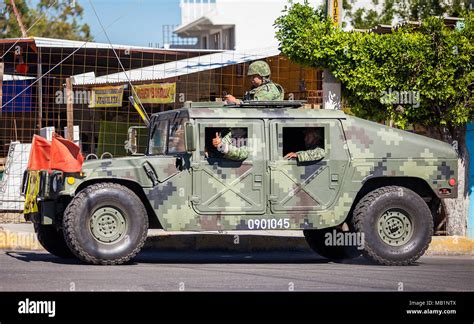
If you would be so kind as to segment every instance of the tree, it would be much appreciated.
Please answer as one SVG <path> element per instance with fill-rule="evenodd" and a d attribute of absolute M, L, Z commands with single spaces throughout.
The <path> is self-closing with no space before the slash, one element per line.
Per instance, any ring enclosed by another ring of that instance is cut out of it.
<path fill-rule="evenodd" d="M 379 0 L 372 0 L 372 4 L 373 8 L 359 8 L 353 11 L 352 7 L 352 3 L 355 3 L 355 0 L 350 0 L 350 4 L 348 0 L 347 0 L 345 4 L 345 8 L 346 16 L 349 20 L 352 26 L 357 29 L 369 29 L 377 25 L 382 24 L 387 25 L 391 25 L 396 15 L 395 0 L 384 0 L 380 10 L 377 10 L 379 5 Z"/>
<path fill-rule="evenodd" d="M 423 21 L 421 27 L 416 29 L 408 25 L 398 29 L 389 34 L 380 34 L 360 32 L 345 32 L 335 27 L 322 11 L 314 9 L 307 4 L 296 3 L 287 8 L 283 15 L 276 20 L 276 36 L 280 43 L 280 50 L 291 60 L 309 66 L 328 69 L 342 84 L 343 96 L 347 101 L 353 113 L 363 118 L 379 121 L 391 119 L 399 128 L 404 128 L 411 123 L 422 125 L 438 131 L 440 138 L 449 143 L 457 140 L 459 156 L 459 200 L 445 200 L 445 210 L 449 216 L 448 230 L 453 234 L 464 234 L 465 225 L 452 222 L 464 218 L 467 213 L 466 193 L 464 186 L 468 177 L 465 171 L 469 158 L 465 143 L 465 128 L 467 122 L 474 120 L 471 91 L 474 83 L 474 73 L 472 67 L 474 60 L 474 34 L 473 29 L 474 17 L 473 13 L 464 13 L 465 25 L 463 29 L 450 29 L 446 27 L 442 18 L 430 17 Z M 381 100 L 392 90 L 407 91 L 418 95 L 418 104 L 393 105 L 391 100 Z"/>
<path fill-rule="evenodd" d="M 354 10 L 352 6 L 356 0 L 344 0 L 344 7 L 346 16 L 353 27 L 359 29 L 369 29 L 381 24 L 390 25 L 395 21 L 417 21 L 421 19 L 425 19 L 432 16 L 440 16 L 444 15 L 458 17 L 469 8 L 470 0 L 450 0 L 446 1 L 434 0 L 382 0 L 381 5 L 379 0 L 372 0 L 372 8 L 359 8 Z"/>
<path fill-rule="evenodd" d="M 48 37 L 75 40 L 91 41 L 90 27 L 86 24 L 81 23 L 83 13 L 83 9 L 78 3 L 70 1 L 40 0 L 37 4 L 35 8 L 31 8 L 26 0 L 15 0 L 15 4 L 21 17 L 23 23 L 27 29 L 33 26 L 28 32 L 28 36 Z M 13 12 L 10 0 L 0 0 L 0 5 L 3 4 L 5 13 L 0 21 L 0 38 L 14 38 L 22 36 L 21 31 L 16 18 Z"/>

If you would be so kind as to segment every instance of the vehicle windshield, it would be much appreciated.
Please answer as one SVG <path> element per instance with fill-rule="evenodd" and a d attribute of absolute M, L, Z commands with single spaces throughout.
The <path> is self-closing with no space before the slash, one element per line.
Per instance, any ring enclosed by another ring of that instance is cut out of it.
<path fill-rule="evenodd" d="M 157 118 L 152 126 L 149 143 L 149 155 L 162 155 L 166 153 L 166 144 L 168 125 L 168 120 L 157 120 Z"/>
<path fill-rule="evenodd" d="M 161 119 L 157 118 L 152 122 L 149 145 L 149 155 L 164 155 L 168 154 L 173 155 L 185 152 L 184 129 L 184 126 L 188 119 L 186 115 L 182 114 L 170 115 L 170 118 L 166 118 Z"/>
<path fill-rule="evenodd" d="M 174 120 L 170 120 L 169 135 L 169 143 L 168 154 L 174 154 L 181 153 L 185 152 L 184 129 L 184 125 L 188 118 L 180 116 L 177 116 Z"/>

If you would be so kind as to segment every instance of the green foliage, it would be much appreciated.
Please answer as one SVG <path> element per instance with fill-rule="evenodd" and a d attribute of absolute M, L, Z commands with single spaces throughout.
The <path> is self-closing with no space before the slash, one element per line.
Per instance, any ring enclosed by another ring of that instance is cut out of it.
<path fill-rule="evenodd" d="M 474 119 L 471 94 L 474 78 L 472 67 L 474 60 L 473 14 L 466 14 L 465 19 L 465 27 L 461 30 L 453 30 L 446 28 L 442 19 L 433 17 L 424 20 L 420 28 L 402 27 L 390 34 L 380 34 L 356 32 L 346 32 L 334 27 L 321 10 L 316 10 L 306 4 L 295 3 L 285 11 L 283 16 L 276 19 L 277 35 L 282 53 L 295 62 L 314 67 L 325 68 L 331 71 L 342 83 L 343 95 L 355 114 L 367 119 L 378 120 L 392 119 L 401 128 L 410 123 L 417 123 L 427 126 L 446 126 L 450 131 Z M 418 94 L 419 98 L 413 97 L 410 103 L 391 102 L 389 93 L 406 91 L 410 94 Z"/>
<path fill-rule="evenodd" d="M 14 0 L 26 30 L 35 23 L 33 28 L 27 33 L 30 38 L 32 36 L 57 38 L 73 40 L 92 40 L 89 25 L 81 23 L 83 12 L 83 8 L 76 2 L 74 6 L 71 1 L 40 0 L 37 4 L 35 8 L 30 7 L 30 2 L 23 0 Z M 5 13 L 0 21 L 0 38 L 14 38 L 23 36 L 13 11 L 10 0 L 0 0 L 4 3 Z"/>
<path fill-rule="evenodd" d="M 381 24 L 390 25 L 394 19 L 397 13 L 396 0 L 385 0 L 381 6 L 380 10 L 377 10 L 377 6 L 379 5 L 379 0 L 372 0 L 372 4 L 373 8 L 359 8 L 354 11 L 352 9 L 352 5 L 348 5 L 346 11 L 346 15 L 349 19 L 353 27 L 357 29 L 369 29 L 377 25 Z M 351 0 L 351 2 L 355 3 L 355 0 Z"/>
<path fill-rule="evenodd" d="M 469 4 L 470 0 L 446 0 L 442 1 L 438 0 L 373 0 L 370 7 L 359 8 L 354 10 L 352 4 L 356 3 L 356 0 L 344 0 L 344 8 L 346 16 L 353 27 L 357 29 L 369 29 L 381 24 L 391 25 L 395 20 L 416 21 L 422 19 L 426 19 L 432 16 L 441 16 L 445 15 L 454 17 L 458 17 L 469 8 Z"/>

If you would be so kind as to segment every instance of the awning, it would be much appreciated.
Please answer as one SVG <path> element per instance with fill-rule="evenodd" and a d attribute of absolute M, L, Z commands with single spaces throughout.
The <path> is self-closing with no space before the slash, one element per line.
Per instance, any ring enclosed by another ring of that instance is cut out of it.
<path fill-rule="evenodd" d="M 276 48 L 267 48 L 265 49 L 253 50 L 248 53 L 243 53 L 235 51 L 228 51 L 184 59 L 166 63 L 130 70 L 125 73 L 123 72 L 96 77 L 90 74 L 74 75 L 73 85 L 89 85 L 132 82 L 143 81 L 162 80 L 184 75 L 220 68 L 231 65 L 258 60 L 273 56 L 279 55 L 280 51 Z"/>

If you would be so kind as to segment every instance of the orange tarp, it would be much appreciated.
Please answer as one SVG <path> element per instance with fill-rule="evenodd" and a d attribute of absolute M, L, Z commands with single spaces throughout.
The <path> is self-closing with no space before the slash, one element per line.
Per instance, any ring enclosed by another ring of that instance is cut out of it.
<path fill-rule="evenodd" d="M 80 172 L 84 161 L 84 158 L 80 151 L 79 146 L 70 141 L 65 139 L 58 135 L 54 134 L 51 142 L 48 141 L 40 136 L 34 135 L 28 165 L 28 170 L 59 170 L 65 172 Z"/>
<path fill-rule="evenodd" d="M 44 138 L 40 136 L 34 135 L 31 148 L 27 169 L 30 170 L 48 170 L 50 165 L 50 159 L 51 143 Z"/>
<path fill-rule="evenodd" d="M 80 151 L 80 147 L 71 141 L 65 139 L 59 136 L 54 135 L 52 139 L 50 169 L 53 170 L 59 170 L 65 172 L 80 172 L 84 161 L 84 158 Z"/>

